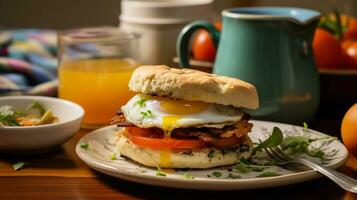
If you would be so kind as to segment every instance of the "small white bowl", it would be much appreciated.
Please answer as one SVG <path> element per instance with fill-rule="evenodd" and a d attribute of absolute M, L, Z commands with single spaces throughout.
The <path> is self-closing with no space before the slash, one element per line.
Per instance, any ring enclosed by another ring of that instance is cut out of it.
<path fill-rule="evenodd" d="M 42 152 L 46 151 L 60 145 L 69 139 L 80 129 L 80 125 L 84 115 L 84 111 L 82 107 L 75 103 L 69 101 L 56 98 L 36 96 L 11 96 L 7 97 L 0 97 L 0 106 L 7 105 L 13 106 L 15 110 L 21 110 L 25 109 L 27 105 L 35 101 L 36 101 L 44 105 L 46 109 L 52 109 L 53 115 L 59 118 L 59 123 L 51 124 L 44 125 L 23 127 L 10 126 L 0 127 L 0 152 L 13 153 L 28 154 Z"/>

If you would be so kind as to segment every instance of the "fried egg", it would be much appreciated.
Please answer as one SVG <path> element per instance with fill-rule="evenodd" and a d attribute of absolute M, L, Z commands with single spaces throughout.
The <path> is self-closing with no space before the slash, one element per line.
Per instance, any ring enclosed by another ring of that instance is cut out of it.
<path fill-rule="evenodd" d="M 157 127 L 167 131 L 170 131 L 176 128 L 199 127 L 224 128 L 224 126 L 233 124 L 241 120 L 243 113 L 239 109 L 229 106 L 199 102 L 178 100 L 162 97 L 156 97 L 140 94 L 135 96 L 124 105 L 121 109 L 125 116 L 126 120 L 134 124 L 139 127 L 144 128 Z"/>

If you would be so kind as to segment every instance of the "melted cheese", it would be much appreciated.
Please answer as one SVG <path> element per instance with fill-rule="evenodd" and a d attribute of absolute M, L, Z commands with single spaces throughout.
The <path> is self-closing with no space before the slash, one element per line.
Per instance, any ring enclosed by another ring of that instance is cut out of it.
<path fill-rule="evenodd" d="M 160 166 L 165 167 L 169 167 L 171 164 L 171 152 L 166 150 L 162 150 L 161 152 L 160 150 Z"/>

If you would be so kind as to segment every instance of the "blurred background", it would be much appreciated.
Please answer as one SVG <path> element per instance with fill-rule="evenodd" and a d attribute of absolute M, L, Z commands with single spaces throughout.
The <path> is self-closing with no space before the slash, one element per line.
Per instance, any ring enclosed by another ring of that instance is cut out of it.
<path fill-rule="evenodd" d="M 8 28 L 37 28 L 66 29 L 81 26 L 108 25 L 118 25 L 119 21 L 118 16 L 121 10 L 121 0 L 115 0 L 65 0 L 58 1 L 50 0 L 0 0 L 0 26 Z M 357 1 L 353 0 L 267 0 L 215 0 L 213 4 L 214 10 L 214 16 L 215 20 L 220 18 L 220 11 L 225 8 L 240 6 L 294 6 L 319 10 L 323 12 L 331 12 L 331 8 L 338 8 L 341 12 L 353 15 L 357 15 Z"/>

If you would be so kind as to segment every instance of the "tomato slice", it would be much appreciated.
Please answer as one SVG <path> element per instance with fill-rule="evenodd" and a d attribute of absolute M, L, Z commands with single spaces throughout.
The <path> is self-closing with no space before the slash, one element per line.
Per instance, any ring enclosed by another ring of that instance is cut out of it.
<path fill-rule="evenodd" d="M 139 146 L 155 149 L 163 149 L 167 150 L 178 149 L 182 150 L 183 149 L 198 149 L 207 146 L 207 143 L 201 140 L 197 139 L 186 139 L 164 138 L 159 138 L 152 135 L 149 130 L 136 127 L 126 127 L 129 139 L 135 144 Z"/>

